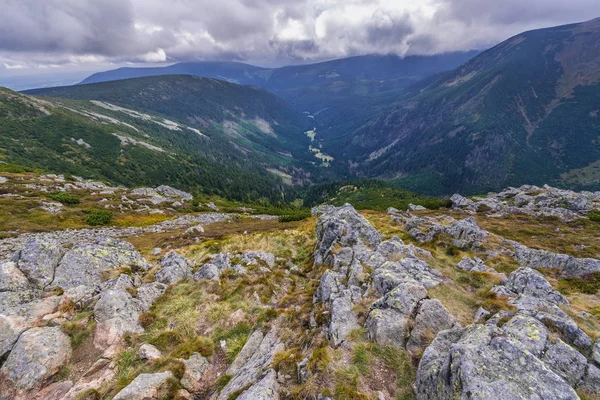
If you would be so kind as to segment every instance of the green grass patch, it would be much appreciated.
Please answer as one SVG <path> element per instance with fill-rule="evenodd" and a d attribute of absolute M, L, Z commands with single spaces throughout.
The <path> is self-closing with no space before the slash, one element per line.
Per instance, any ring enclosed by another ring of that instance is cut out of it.
<path fill-rule="evenodd" d="M 76 196 L 70 193 L 65 192 L 61 191 L 52 192 L 49 196 L 51 199 L 66 205 L 75 205 L 80 203 L 80 199 Z"/>

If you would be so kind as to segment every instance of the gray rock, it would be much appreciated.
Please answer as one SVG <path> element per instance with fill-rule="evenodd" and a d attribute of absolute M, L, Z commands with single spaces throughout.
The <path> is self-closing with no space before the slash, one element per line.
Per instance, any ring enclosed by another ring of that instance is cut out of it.
<path fill-rule="evenodd" d="M 148 311 L 152 305 L 157 299 L 163 295 L 167 288 L 167 285 L 159 282 L 154 282 L 150 283 L 146 283 L 137 288 L 137 298 L 143 311 Z"/>
<path fill-rule="evenodd" d="M 143 311 L 142 305 L 127 292 L 119 290 L 111 290 L 103 292 L 94 309 L 94 313 L 97 324 L 94 341 L 94 345 L 100 349 L 106 349 L 112 345 L 118 343 L 126 332 L 139 333 L 143 332 L 143 328 L 138 323 L 139 316 Z"/>
<path fill-rule="evenodd" d="M 531 249 L 512 241 L 515 249 L 515 257 L 520 263 L 522 267 L 537 268 L 549 268 L 561 270 L 561 275 L 566 278 L 580 277 L 595 272 L 600 272 L 600 260 L 589 258 L 577 258 L 564 254 L 559 254 L 544 250 Z"/>
<path fill-rule="evenodd" d="M 219 253 L 211 257 L 210 264 L 212 264 L 216 266 L 219 270 L 220 271 L 226 270 L 231 268 L 231 258 L 230 254 L 224 253 Z"/>
<path fill-rule="evenodd" d="M 410 321 L 408 317 L 395 309 L 387 308 L 389 309 L 374 309 L 369 312 L 366 323 L 366 327 L 370 340 L 382 345 L 392 345 L 402 349 L 407 339 L 410 326 Z"/>
<path fill-rule="evenodd" d="M 30 391 L 41 386 L 48 379 L 58 372 L 60 368 L 67 364 L 71 356 L 71 346 L 69 337 L 61 331 L 60 327 L 35 327 L 22 333 L 0 370 L 0 399 L 2 395 L 2 390 Z"/>
<path fill-rule="evenodd" d="M 498 336 L 497 328 L 486 325 L 473 325 L 464 330 L 454 329 L 440 332 L 430 346 L 425 350 L 417 371 L 416 388 L 417 400 L 444 400 L 452 398 L 467 399 L 471 398 L 488 399 L 558 399 L 575 400 L 579 398 L 573 389 L 558 375 L 550 370 L 543 362 L 527 351 L 523 350 L 518 343 L 502 336 Z"/>
<path fill-rule="evenodd" d="M 4 359 L 4 358 L 10 351 L 13 347 L 17 341 L 20 335 L 26 328 L 18 324 L 11 318 L 0 314 L 0 360 Z"/>
<path fill-rule="evenodd" d="M 130 243 L 113 239 L 104 238 L 97 240 L 93 243 L 74 246 L 71 250 L 66 253 L 60 262 L 56 269 L 53 285 L 65 289 L 75 287 L 80 285 L 89 286 L 96 286 L 102 282 L 102 272 L 108 270 L 124 266 L 128 266 L 135 270 L 140 269 L 146 269 L 148 266 L 146 261 L 136 249 Z"/>
<path fill-rule="evenodd" d="M 507 322 L 502 328 L 508 337 L 520 343 L 522 347 L 536 356 L 539 357 L 545 348 L 548 337 L 548 332 L 546 328 L 541 322 L 534 318 L 524 315 L 516 315 Z"/>
<path fill-rule="evenodd" d="M 412 258 L 406 258 L 399 261 L 388 261 L 382 264 L 380 268 L 376 269 L 373 275 L 373 285 L 380 294 L 384 295 L 388 292 L 396 287 L 400 284 L 409 282 L 423 286 L 427 288 L 436 286 L 442 282 L 441 273 L 433 269 L 423 260 Z"/>
<path fill-rule="evenodd" d="M 263 338 L 259 346 L 252 355 L 236 373 L 219 394 L 217 400 L 226 400 L 232 393 L 242 389 L 248 385 L 255 383 L 261 376 L 264 369 L 271 365 L 273 361 L 275 353 L 283 350 L 284 348 L 280 340 L 276 331 L 272 330 Z"/>
<path fill-rule="evenodd" d="M 264 337 L 263 333 L 258 330 L 251 335 L 234 361 L 227 370 L 225 373 L 232 376 L 236 374 L 258 349 Z"/>
<path fill-rule="evenodd" d="M 172 372 L 169 371 L 165 372 L 149 374 L 146 373 L 138 375 L 134 380 L 117 394 L 112 400 L 157 400 L 163 398 L 168 393 L 169 380 L 174 378 Z"/>
<path fill-rule="evenodd" d="M 422 301 L 419 308 L 414 322 L 414 326 L 406 347 L 409 352 L 414 353 L 420 349 L 428 346 L 438 332 L 460 326 L 454 318 L 437 299 L 428 299 Z"/>
<path fill-rule="evenodd" d="M 138 350 L 138 355 L 142 360 L 146 360 L 153 361 L 161 358 L 162 357 L 162 353 L 154 346 L 150 344 L 143 344 Z"/>
<path fill-rule="evenodd" d="M 43 288 L 51 283 L 54 278 L 55 270 L 64 254 L 64 249 L 55 241 L 44 241 L 34 240 L 26 243 L 20 252 L 17 263 L 18 267 L 28 278 L 32 282 Z"/>
<path fill-rule="evenodd" d="M 339 346 L 352 331 L 360 327 L 356 316 L 353 311 L 352 295 L 350 291 L 346 290 L 332 301 L 330 311 L 330 319 L 328 332 L 330 341 L 332 342 L 334 346 Z"/>
<path fill-rule="evenodd" d="M 542 359 L 552 370 L 560 376 L 572 386 L 576 386 L 581 381 L 585 374 L 587 369 L 587 361 L 586 357 L 559 339 L 558 339 L 556 343 L 548 345 L 545 353 Z"/>
<path fill-rule="evenodd" d="M 181 380 L 181 385 L 190 392 L 196 392 L 202 388 L 202 378 L 210 366 L 210 362 L 204 357 L 197 353 L 193 353 L 188 360 L 183 360 L 185 367 L 185 373 Z"/>
<path fill-rule="evenodd" d="M 461 248 L 476 248 L 480 247 L 490 234 L 479 227 L 473 217 L 470 217 L 465 219 L 453 222 L 452 224 L 445 229 L 445 233 L 449 234 L 453 238 L 452 243 L 455 246 Z"/>
<path fill-rule="evenodd" d="M 40 391 L 33 398 L 33 400 L 62 400 L 67 393 L 73 386 L 73 381 L 63 381 L 61 382 L 56 382 L 51 384 Z"/>
<path fill-rule="evenodd" d="M 159 256 L 162 251 L 162 249 L 160 248 L 155 248 L 153 249 L 151 254 L 154 256 Z"/>
<path fill-rule="evenodd" d="M 507 282 L 506 285 L 510 290 L 518 294 L 522 294 L 528 296 L 532 296 L 559 305 L 568 305 L 569 303 L 567 299 L 559 293 L 553 290 L 552 287 L 542 274 L 530 268 L 523 267 L 511 273 Z"/>
<path fill-rule="evenodd" d="M 155 275 L 156 281 L 169 285 L 175 284 L 182 279 L 189 278 L 192 276 L 192 266 L 191 262 L 181 255 L 175 252 L 171 252 L 165 256 L 159 261 L 159 265 L 162 267 Z"/>
<path fill-rule="evenodd" d="M 197 272 L 193 274 L 193 279 L 196 280 L 206 279 L 220 281 L 220 270 L 213 264 L 206 264 L 201 266 Z"/>
<path fill-rule="evenodd" d="M 331 270 L 326 270 L 320 279 L 320 283 L 315 293 L 314 298 L 314 302 L 326 302 L 331 300 L 338 295 L 341 289 L 341 283 L 343 276 L 339 273 L 335 272 Z"/>
<path fill-rule="evenodd" d="M 335 209 L 335 206 L 327 204 L 321 204 L 323 205 L 316 206 L 312 208 L 311 209 L 311 214 L 313 217 L 316 216 L 329 212 Z"/>
<path fill-rule="evenodd" d="M 412 211 L 422 211 L 426 210 L 426 208 L 420 205 L 415 205 L 411 203 L 408 205 L 408 209 Z"/>
<path fill-rule="evenodd" d="M 487 267 L 483 261 L 480 258 L 476 257 L 472 259 L 468 257 L 464 257 L 457 265 L 457 269 L 458 268 L 464 271 L 473 272 L 496 272 L 491 268 Z"/>
<path fill-rule="evenodd" d="M 165 185 L 161 185 L 156 188 L 156 192 L 160 193 L 162 195 L 169 197 L 178 197 L 185 201 L 191 201 L 194 197 L 189 193 Z"/>
<path fill-rule="evenodd" d="M 383 297 L 375 302 L 372 306 L 374 308 L 390 308 L 395 310 L 406 316 L 411 316 L 414 314 L 419 302 L 427 297 L 427 291 L 422 285 L 410 282 L 405 283 L 401 283 Z"/>
<path fill-rule="evenodd" d="M 452 208 L 456 208 L 466 210 L 475 211 L 476 209 L 475 203 L 471 200 L 464 197 L 458 194 L 454 194 L 450 199 L 452 203 Z"/>
<path fill-rule="evenodd" d="M 339 245 L 343 247 L 351 247 L 359 243 L 372 247 L 376 247 L 381 241 L 381 237 L 374 227 L 349 204 L 347 204 L 341 207 L 333 209 L 319 217 L 316 228 L 317 242 L 315 253 L 315 264 L 320 265 L 328 263 L 330 265 L 332 251 L 335 245 Z"/>
<path fill-rule="evenodd" d="M 438 220 L 430 217 L 415 217 L 411 215 L 405 218 L 404 228 L 408 233 L 411 236 L 416 240 L 421 243 L 431 242 L 436 237 L 444 231 L 444 227 L 440 224 Z M 398 222 L 401 217 L 397 216 Z"/>
<path fill-rule="evenodd" d="M 578 389 L 587 394 L 591 397 L 600 395 L 600 369 L 595 366 L 589 363 L 586 374 L 580 383 Z"/>
<path fill-rule="evenodd" d="M 590 337 L 582 330 L 577 325 L 573 320 L 567 317 L 563 317 L 540 311 L 536 313 L 535 317 L 547 326 L 552 327 L 560 332 L 561 332 L 563 340 L 572 345 L 586 351 L 591 351 L 593 343 Z"/>
<path fill-rule="evenodd" d="M 591 357 L 594 362 L 599 365 L 600 365 L 600 339 L 598 339 L 594 344 L 592 351 Z"/>
<path fill-rule="evenodd" d="M 490 315 L 490 312 L 486 310 L 482 307 L 479 307 L 476 312 L 473 319 L 473 322 L 476 323 L 484 319 Z"/>
<path fill-rule="evenodd" d="M 30 290 L 31 288 L 30 282 L 20 269 L 18 269 L 16 263 L 11 261 L 7 261 L 3 262 L 0 262 L 0 292 L 16 292 L 24 290 Z"/>
<path fill-rule="evenodd" d="M 279 386 L 276 377 L 275 370 L 269 369 L 259 378 L 260 380 L 245 391 L 236 399 L 241 400 L 279 400 L 279 393 L 278 395 Z"/>

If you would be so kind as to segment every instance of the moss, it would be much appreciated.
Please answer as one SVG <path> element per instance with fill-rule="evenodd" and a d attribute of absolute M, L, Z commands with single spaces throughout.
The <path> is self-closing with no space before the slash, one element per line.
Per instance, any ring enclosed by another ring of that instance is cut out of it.
<path fill-rule="evenodd" d="M 231 375 L 225 374 L 221 376 L 215 381 L 214 385 L 217 391 L 221 391 L 229 382 L 233 377 Z"/>

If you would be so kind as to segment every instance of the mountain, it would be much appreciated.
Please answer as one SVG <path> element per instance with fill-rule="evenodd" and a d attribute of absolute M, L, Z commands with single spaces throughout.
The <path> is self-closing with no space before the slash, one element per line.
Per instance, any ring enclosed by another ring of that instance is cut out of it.
<path fill-rule="evenodd" d="M 459 191 L 474 193 L 500 189 L 505 186 L 524 183 L 541 184 L 545 183 L 596 190 L 600 188 L 600 18 L 588 22 L 526 32 L 516 36 L 479 55 L 453 71 L 419 83 L 406 91 L 402 100 L 365 124 L 325 144 L 325 151 L 356 166 L 355 172 L 360 176 L 383 178 L 432 193 L 448 193 Z"/>
<path fill-rule="evenodd" d="M 478 53 L 476 52 L 455 52 L 429 56 L 413 56 L 401 57 L 393 55 L 384 56 L 374 55 L 357 56 L 312 64 L 289 66 L 278 68 L 264 68 L 237 62 L 192 62 L 178 63 L 167 67 L 133 68 L 126 67 L 94 74 L 83 80 L 81 84 L 96 83 L 140 77 L 179 74 L 213 78 L 245 85 L 253 85 L 265 88 L 275 92 L 341 81 L 382 81 L 399 80 L 405 82 L 394 84 L 398 86 L 405 86 L 423 77 L 455 68 Z M 365 93 L 365 88 L 359 91 Z"/>
<path fill-rule="evenodd" d="M 252 65 L 234 62 L 184 62 L 165 67 L 136 68 L 126 67 L 108 71 L 96 73 L 83 80 L 80 84 L 100 83 L 110 81 L 150 76 L 173 75 L 191 75 L 218 79 L 246 85 L 255 85 L 259 86 L 267 80 L 272 71 L 271 69 L 257 67 Z"/>
<path fill-rule="evenodd" d="M 264 90 L 212 79 L 187 76 L 166 76 L 142 78 L 97 84 L 31 91 L 46 98 L 20 94 L 2 88 L 0 96 L 0 133 L 3 143 L 0 147 L 0 155 L 4 161 L 61 173 L 70 173 L 132 186 L 170 184 L 181 188 L 243 200 L 266 198 L 280 201 L 282 184 L 303 181 L 314 167 L 308 162 L 316 160 L 309 150 L 309 140 L 304 134 L 303 117 L 291 109 L 283 100 Z"/>

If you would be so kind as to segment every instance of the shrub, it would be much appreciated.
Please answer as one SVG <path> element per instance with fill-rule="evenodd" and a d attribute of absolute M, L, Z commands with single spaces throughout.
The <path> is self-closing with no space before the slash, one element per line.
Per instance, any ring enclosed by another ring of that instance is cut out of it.
<path fill-rule="evenodd" d="M 588 218 L 592 221 L 596 222 L 600 222 L 600 211 L 593 210 L 588 214 Z"/>
<path fill-rule="evenodd" d="M 51 199 L 66 205 L 75 205 L 80 203 L 80 199 L 76 196 L 70 193 L 65 192 L 61 191 L 52 192 L 49 196 Z"/>
<path fill-rule="evenodd" d="M 111 212 L 106 210 L 91 210 L 88 215 L 87 220 L 87 224 L 93 226 L 108 225 L 111 221 L 113 216 Z"/>
<path fill-rule="evenodd" d="M 289 222 L 300 221 L 308 218 L 312 216 L 310 210 L 299 210 L 288 214 L 286 214 L 279 216 L 279 222 Z"/>

